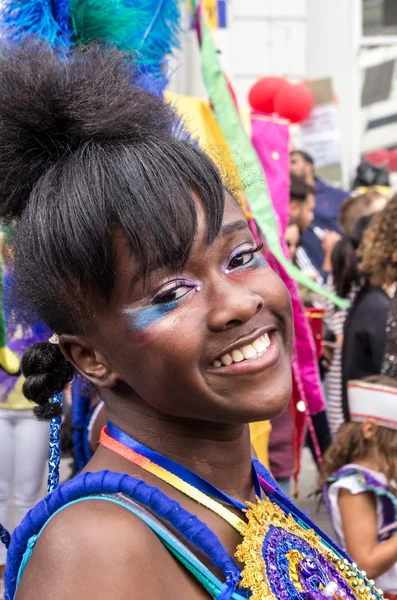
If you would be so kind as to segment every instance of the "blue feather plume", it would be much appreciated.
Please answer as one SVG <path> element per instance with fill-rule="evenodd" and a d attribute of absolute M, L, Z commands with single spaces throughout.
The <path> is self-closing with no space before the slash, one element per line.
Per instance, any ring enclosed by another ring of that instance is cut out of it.
<path fill-rule="evenodd" d="M 6 0 L 1 11 L 1 21 L 4 36 L 17 41 L 27 35 L 33 35 L 46 40 L 52 47 L 65 49 L 74 44 L 84 44 L 93 41 L 116 45 L 120 50 L 134 54 L 134 60 L 138 64 L 142 74 L 142 87 L 156 94 L 163 90 L 167 82 L 166 71 L 167 59 L 179 45 L 180 23 L 179 0 Z"/>
<path fill-rule="evenodd" d="M 72 31 L 70 17 L 70 5 L 69 0 L 52 0 L 53 11 L 54 17 L 59 27 L 63 42 L 66 45 L 70 45 L 71 41 Z"/>
<path fill-rule="evenodd" d="M 165 70 L 167 58 L 179 44 L 180 22 L 180 12 L 177 0 L 70 0 L 70 13 L 76 42 L 85 43 L 92 41 L 101 41 L 115 45 L 122 51 L 134 53 L 134 59 L 147 77 L 151 76 L 158 82 L 165 82 L 166 77 Z"/>
<path fill-rule="evenodd" d="M 13 0 L 5 3 L 2 9 L 1 18 L 2 34 L 9 39 L 17 41 L 26 36 L 34 35 L 42 39 L 46 39 L 52 47 L 58 46 L 60 39 L 60 29 L 59 25 L 54 17 L 51 0 Z"/>

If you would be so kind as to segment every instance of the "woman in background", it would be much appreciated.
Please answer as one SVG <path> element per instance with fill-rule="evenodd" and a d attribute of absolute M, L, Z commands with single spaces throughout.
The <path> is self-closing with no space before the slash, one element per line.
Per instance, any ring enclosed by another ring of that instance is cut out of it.
<path fill-rule="evenodd" d="M 346 318 L 342 352 L 342 398 L 345 420 L 349 420 L 349 414 L 347 400 L 347 381 L 364 378 L 373 375 L 380 374 L 386 348 L 387 324 L 390 307 L 390 299 L 394 296 L 397 278 L 397 194 L 381 212 L 374 216 L 368 228 L 364 234 L 362 243 L 358 252 L 361 260 L 360 268 L 364 281 Z"/>
<path fill-rule="evenodd" d="M 328 341 L 324 341 L 324 357 L 322 364 L 326 361 L 325 376 L 325 384 L 327 403 L 327 412 L 331 434 L 335 435 L 345 419 L 342 403 L 342 361 L 343 331 L 348 309 L 338 309 L 331 300 L 326 300 L 324 322 L 327 329 L 326 334 Z M 327 281 L 327 287 L 334 293 L 343 298 L 353 302 L 361 283 L 362 275 L 359 269 L 359 260 L 356 252 L 362 240 L 363 235 L 373 215 L 361 217 L 356 224 L 351 236 L 345 236 L 339 241 L 334 250 L 331 258 L 332 272 Z"/>

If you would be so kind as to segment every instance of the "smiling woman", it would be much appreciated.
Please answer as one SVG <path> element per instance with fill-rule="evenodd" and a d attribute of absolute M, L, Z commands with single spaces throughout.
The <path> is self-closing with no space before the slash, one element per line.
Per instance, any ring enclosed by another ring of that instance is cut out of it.
<path fill-rule="evenodd" d="M 12 538 L 6 575 L 7 600 L 131 599 L 222 598 L 359 598 L 350 589 L 346 571 L 347 558 L 278 492 L 268 472 L 252 458 L 248 423 L 278 416 L 288 404 L 291 390 L 290 361 L 293 337 L 290 300 L 284 285 L 266 263 L 234 198 L 227 192 L 214 164 L 200 149 L 176 133 L 176 119 L 171 107 L 133 85 L 134 71 L 131 62 L 119 52 L 90 47 L 63 61 L 43 45 L 27 42 L 11 52 L 3 48 L 0 69 L 0 217 L 19 221 L 15 243 L 14 299 L 20 310 L 29 311 L 51 326 L 60 343 L 33 346 L 24 357 L 25 395 L 35 403 L 38 418 L 52 418 L 60 408 L 48 401 L 79 372 L 93 384 L 106 406 L 108 420 L 100 445 L 83 474 L 60 487 L 34 509 Z M 247 501 L 258 502 L 244 515 Z"/>

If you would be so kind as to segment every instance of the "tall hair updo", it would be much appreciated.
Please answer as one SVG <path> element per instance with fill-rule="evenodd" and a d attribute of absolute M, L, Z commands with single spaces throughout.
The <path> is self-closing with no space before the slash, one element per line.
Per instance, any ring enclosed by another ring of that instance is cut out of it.
<path fill-rule="evenodd" d="M 16 47 L 0 47 L 0 218 L 5 222 L 16 222 L 15 251 L 12 290 L 12 301 L 19 314 L 41 320 L 58 334 L 83 332 L 89 329 L 91 315 L 107 306 L 112 294 L 116 270 L 115 266 L 114 231 L 121 232 L 128 243 L 132 256 L 136 258 L 138 271 L 144 276 L 148 269 L 167 266 L 182 267 L 188 259 L 197 228 L 195 196 L 199 198 L 206 217 L 208 243 L 215 239 L 221 225 L 224 207 L 224 186 L 218 170 L 206 154 L 185 137 L 175 135 L 178 120 L 172 106 L 138 86 L 141 81 L 131 58 L 115 49 L 94 45 L 77 49 L 66 59 L 41 42 L 27 39 Z M 24 390 L 26 397 L 40 405 L 34 410 L 39 418 L 51 418 L 57 409 L 49 401 L 51 395 L 62 390 L 73 377 L 73 369 L 63 356 L 59 347 L 44 343 L 30 348 L 22 360 L 22 369 L 26 379 Z"/>

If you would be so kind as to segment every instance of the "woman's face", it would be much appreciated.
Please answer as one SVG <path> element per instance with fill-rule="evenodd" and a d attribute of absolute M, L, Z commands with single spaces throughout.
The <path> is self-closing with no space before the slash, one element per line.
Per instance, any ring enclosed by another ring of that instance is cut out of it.
<path fill-rule="evenodd" d="M 114 395 L 123 390 L 123 395 L 140 399 L 161 413 L 177 417 L 229 423 L 249 422 L 276 416 L 284 409 L 291 395 L 291 355 L 293 332 L 290 299 L 286 289 L 259 252 L 255 252 L 255 242 L 239 206 L 231 197 L 227 196 L 221 232 L 210 246 L 206 240 L 206 226 L 204 216 L 199 214 L 199 228 L 189 259 L 182 271 L 155 270 L 143 281 L 134 282 L 134 260 L 124 244 L 118 250 L 119 261 L 116 288 L 112 303 L 98 322 L 95 345 L 115 375 Z"/>
<path fill-rule="evenodd" d="M 286 228 L 285 235 L 285 241 L 288 249 L 289 255 L 291 260 L 294 260 L 299 243 L 300 239 L 299 229 L 297 224 L 291 224 Z"/>

